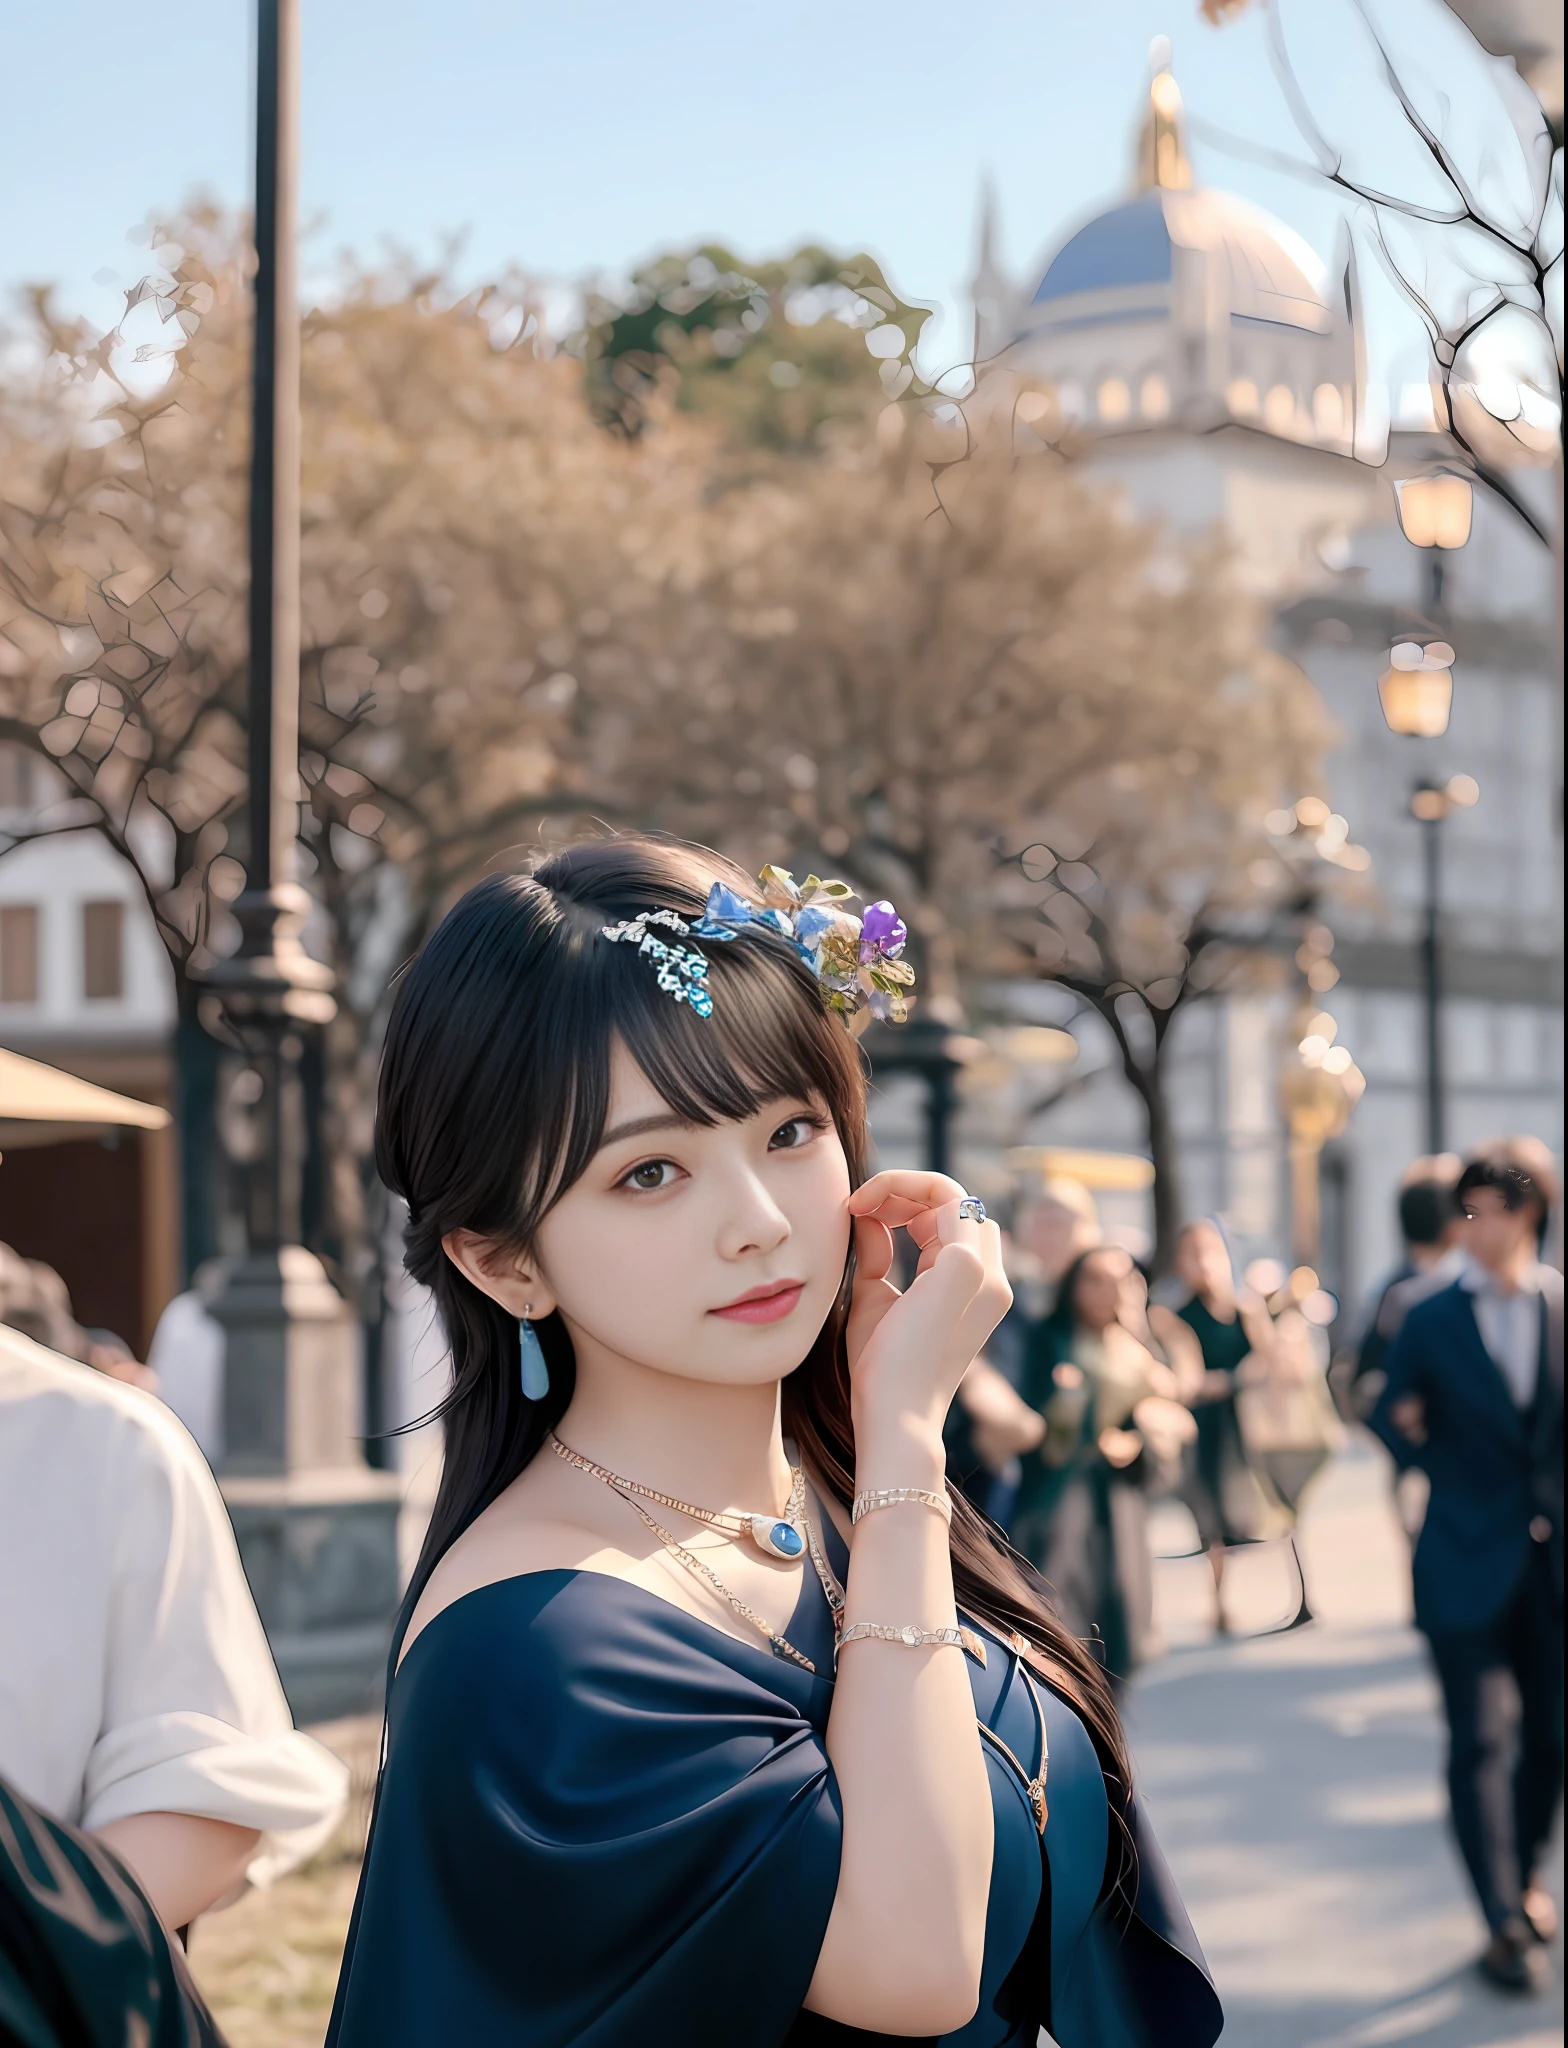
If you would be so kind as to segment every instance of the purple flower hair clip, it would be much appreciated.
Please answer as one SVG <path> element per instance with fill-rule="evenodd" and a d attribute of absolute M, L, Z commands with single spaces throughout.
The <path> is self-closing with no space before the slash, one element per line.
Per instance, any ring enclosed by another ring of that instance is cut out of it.
<path fill-rule="evenodd" d="M 707 987 L 707 959 L 694 947 L 666 944 L 647 929 L 657 923 L 678 935 L 728 943 L 747 930 L 767 931 L 788 939 L 817 978 L 825 1001 L 857 1036 L 873 1018 L 892 1023 L 906 1022 L 915 969 L 901 958 L 909 933 L 890 901 L 875 901 L 859 918 L 842 906 L 855 894 L 846 882 L 809 875 L 799 884 L 787 871 L 768 865 L 758 878 L 763 903 L 756 905 L 722 883 L 714 883 L 702 916 L 689 925 L 672 911 L 649 911 L 601 931 L 611 941 L 635 944 L 655 969 L 660 987 L 704 1018 L 711 1014 L 712 999 Z"/>

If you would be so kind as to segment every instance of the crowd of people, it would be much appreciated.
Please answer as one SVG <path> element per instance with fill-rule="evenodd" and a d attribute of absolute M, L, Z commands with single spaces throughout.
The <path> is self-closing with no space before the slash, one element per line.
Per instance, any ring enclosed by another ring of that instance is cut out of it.
<path fill-rule="evenodd" d="M 962 1384 L 949 1424 L 950 1463 L 961 1485 L 1051 1586 L 1057 1605 L 1083 1637 L 1094 1639 L 1118 1687 L 1157 1649 L 1147 1509 L 1161 1496 L 1179 1501 L 1190 1512 L 1194 1543 L 1213 1568 L 1215 1629 L 1230 1632 L 1224 1571 L 1230 1550 L 1288 1532 L 1308 1482 L 1338 1443 L 1342 1429 L 1327 1388 L 1328 1351 L 1316 1274 L 1260 1259 L 1239 1275 L 1220 1220 L 1194 1220 L 1180 1233 L 1170 1280 L 1152 1286 L 1150 1268 L 1102 1232 L 1092 1194 L 1078 1182 L 1053 1177 L 1020 1192 L 1009 1239 L 1015 1306 Z"/>

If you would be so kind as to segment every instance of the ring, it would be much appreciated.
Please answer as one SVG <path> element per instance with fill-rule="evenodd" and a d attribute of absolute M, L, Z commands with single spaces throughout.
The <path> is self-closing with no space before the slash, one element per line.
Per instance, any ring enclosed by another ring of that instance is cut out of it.
<path fill-rule="evenodd" d="M 979 1223 L 987 1222 L 987 1211 L 983 1202 L 977 1197 L 966 1195 L 959 1201 L 958 1214 L 961 1219 Z"/>

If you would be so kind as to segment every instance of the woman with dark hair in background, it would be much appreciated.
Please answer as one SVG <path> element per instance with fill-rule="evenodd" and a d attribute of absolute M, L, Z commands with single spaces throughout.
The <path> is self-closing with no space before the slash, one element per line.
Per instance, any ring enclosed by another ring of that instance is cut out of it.
<path fill-rule="evenodd" d="M 1046 1423 L 1040 1448 L 1025 1460 L 1012 1539 L 1048 1581 L 1064 1619 L 1079 1637 L 1098 1632 L 1107 1670 L 1124 1685 L 1148 1653 L 1152 1634 L 1152 1582 L 1146 1523 L 1146 1488 L 1156 1465 L 1176 1455 L 1192 1427 L 1175 1375 L 1124 1323 L 1137 1307 L 1134 1264 L 1125 1249 L 1105 1245 L 1081 1254 L 1063 1278 L 1056 1308 L 1032 1332 L 1024 1392 Z"/>
<path fill-rule="evenodd" d="M 1190 1296 L 1177 1313 L 1193 1332 L 1202 1354 L 1203 1378 L 1189 1396 L 1197 1425 L 1182 1492 L 1196 1522 L 1200 1543 L 1209 1556 L 1215 1587 L 1215 1626 L 1221 1634 L 1229 1630 L 1223 1590 L 1226 1547 L 1254 1533 L 1237 1527 L 1228 1501 L 1247 1471 L 1236 1400 L 1245 1367 L 1254 1353 L 1266 1364 L 1271 1344 L 1271 1327 L 1266 1309 L 1245 1304 L 1238 1298 L 1228 1246 L 1216 1224 L 1204 1219 L 1186 1225 L 1177 1244 L 1176 1269 Z"/>
<path fill-rule="evenodd" d="M 1007 1302 L 996 1229 L 952 1181 L 919 1172 L 864 1176 L 864 1078 L 844 1017 L 868 998 L 898 1014 L 904 930 L 887 904 L 849 918 L 839 888 L 765 871 L 762 891 L 714 854 L 623 837 L 557 854 L 530 877 L 491 877 L 459 902 L 402 980 L 388 1034 L 377 1133 L 382 1176 L 407 1200 L 409 1268 L 435 1292 L 454 1359 L 442 1489 L 396 1632 L 386 1763 L 329 2040 L 337 2047 L 747 2047 L 918 2036 L 977 2048 L 1030 2043 L 1043 2023 L 1066 2048 L 1212 2044 L 1222 2019 L 1189 1926 L 1139 1817 L 1118 1718 L 1100 1671 L 944 1480 L 940 1430 L 953 1391 Z M 917 1276 L 902 1297 L 888 1281 L 899 1226 L 920 1250 Z"/>

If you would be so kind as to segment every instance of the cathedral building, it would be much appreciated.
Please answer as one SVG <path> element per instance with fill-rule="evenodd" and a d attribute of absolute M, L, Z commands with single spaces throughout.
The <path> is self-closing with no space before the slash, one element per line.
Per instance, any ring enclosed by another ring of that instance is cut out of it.
<path fill-rule="evenodd" d="M 1402 1166 L 1427 1150 L 1433 1117 L 1426 997 L 1427 839 L 1437 835 L 1440 963 L 1436 1113 L 1443 1145 L 1460 1151 L 1487 1137 L 1524 1131 L 1561 1150 L 1559 628 L 1552 554 L 1507 505 L 1476 486 L 1468 542 L 1442 551 L 1411 545 L 1397 519 L 1395 481 L 1430 474 L 1450 453 L 1427 421 L 1381 433 L 1366 418 L 1369 382 L 1349 240 L 1331 271 L 1289 228 L 1241 199 L 1196 184 L 1185 146 L 1180 92 L 1159 51 L 1131 192 L 1074 230 L 1031 278 L 1010 279 L 998 256 L 994 204 L 983 203 L 973 290 L 977 416 L 1009 414 L 1022 441 L 1061 447 L 1135 516 L 1193 538 L 1219 529 L 1272 621 L 1274 643 L 1312 677 L 1338 730 L 1319 807 L 1372 857 L 1354 892 L 1326 895 L 1312 988 L 1367 1087 L 1320 1160 L 1318 1258 L 1325 1284 L 1354 1301 L 1395 1258 L 1394 1199 Z M 1293 1187 L 1283 1082 L 1292 1060 L 1300 987 L 1220 997 L 1187 1011 L 1175 1035 L 1183 1207 L 1224 1218 L 1239 1257 L 1286 1256 L 1302 1237 L 1300 1162 Z M 1104 1073 L 1034 1117 L 1024 1136 L 1035 1146 L 1144 1149 L 1143 1116 L 1095 1019 L 1071 1018 L 1083 1061 Z M 1438 738 L 1399 738 L 1386 727 L 1377 687 L 1394 647 L 1415 633 L 1452 645 L 1452 722 Z M 982 1180 L 1006 1126 L 977 1093 L 959 1132 L 963 1168 Z M 1436 828 L 1411 815 L 1414 785 L 1458 778 L 1462 799 Z M 1037 1023 L 1068 1023 L 1070 1000 L 1047 989 L 1016 992 Z M 1102 1207 L 1132 1235 L 1148 1224 L 1136 1197 L 1109 1195 Z M 1536 471 L 1513 480 L 1554 521 L 1552 479 Z"/>

